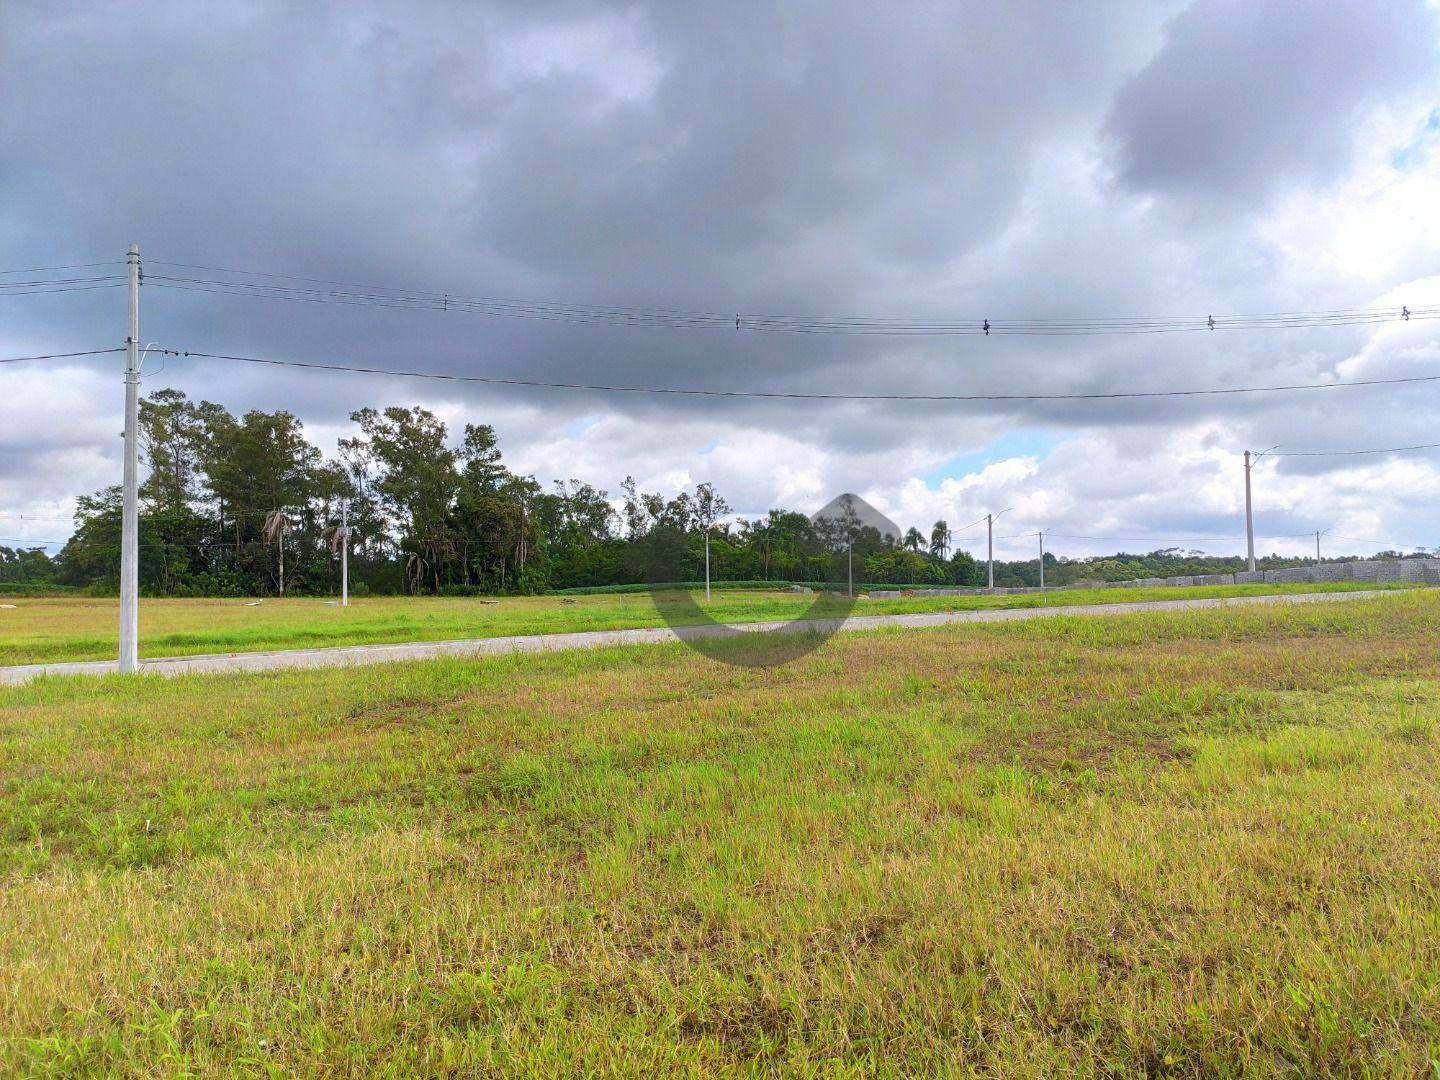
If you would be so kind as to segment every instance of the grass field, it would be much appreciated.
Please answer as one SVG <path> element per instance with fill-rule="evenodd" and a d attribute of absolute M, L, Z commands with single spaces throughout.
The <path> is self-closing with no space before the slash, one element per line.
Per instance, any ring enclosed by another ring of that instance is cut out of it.
<path fill-rule="evenodd" d="M 346 609 L 315 599 L 267 600 L 257 605 L 241 599 L 142 600 L 140 653 L 148 657 L 648 627 L 663 625 L 648 593 L 565 597 L 507 597 L 496 600 L 395 597 L 356 600 Z M 13 608 L 0 609 L 0 665 L 114 658 L 117 646 L 118 604 L 114 599 L 68 598 L 10 598 Z M 979 608 L 1126 602 L 1146 600 L 1342 590 L 1375 586 L 1343 585 L 1251 585 L 1187 588 L 1145 588 L 1067 591 L 1046 595 L 1010 595 L 862 600 L 854 610 L 857 615 Z M 704 609 L 718 621 L 737 622 L 792 618 L 802 615 L 814 597 L 762 590 L 726 592 L 722 587 Z"/>
<path fill-rule="evenodd" d="M 729 667 L 672 645 L 245 676 L 44 680 L 0 692 L 0 1072 L 37 1075 L 294 1074 L 388 1075 L 927 1074 L 1435 1075 L 1440 1040 L 1440 594 L 1420 591 L 1367 601 L 844 634 L 796 664 L 772 670 Z"/>

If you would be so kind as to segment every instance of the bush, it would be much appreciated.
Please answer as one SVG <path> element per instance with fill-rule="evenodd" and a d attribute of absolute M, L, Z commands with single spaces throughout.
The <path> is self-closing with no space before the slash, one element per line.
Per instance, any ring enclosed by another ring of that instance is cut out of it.
<path fill-rule="evenodd" d="M 77 587 L 44 582 L 0 582 L 0 596 L 24 596 L 28 597 L 49 596 L 80 595 L 80 591 Z"/>
<path fill-rule="evenodd" d="M 568 588 L 554 591 L 553 595 L 593 595 L 627 593 L 640 593 L 656 590 L 704 589 L 705 583 L 701 581 L 631 584 Z M 749 579 L 733 581 L 711 580 L 711 590 L 783 590 L 797 585 L 818 590 L 833 589 L 838 583 L 830 582 Z M 900 586 L 856 581 L 854 587 L 857 592 L 873 589 L 896 588 Z"/>

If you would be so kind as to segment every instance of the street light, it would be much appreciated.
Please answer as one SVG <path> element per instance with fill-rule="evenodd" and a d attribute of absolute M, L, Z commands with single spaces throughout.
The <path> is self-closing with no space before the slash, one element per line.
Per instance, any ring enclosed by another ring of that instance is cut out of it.
<path fill-rule="evenodd" d="M 987 588 L 993 591 L 994 585 L 993 533 L 993 522 L 1005 513 L 1012 511 L 1014 506 L 993 514 L 987 513 L 986 517 L 987 525 Z"/>
<path fill-rule="evenodd" d="M 1256 563 L 1254 551 L 1254 542 L 1251 485 L 1251 471 L 1254 464 L 1264 456 L 1279 448 L 1278 444 L 1258 453 L 1254 453 L 1248 450 L 1244 452 L 1245 486 L 1245 498 L 1248 570 L 1252 573 L 1256 571 Z"/>

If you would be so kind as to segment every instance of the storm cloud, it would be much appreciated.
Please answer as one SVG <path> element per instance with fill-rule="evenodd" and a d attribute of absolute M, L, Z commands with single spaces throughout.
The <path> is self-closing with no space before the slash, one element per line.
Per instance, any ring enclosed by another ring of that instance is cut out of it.
<path fill-rule="evenodd" d="M 1375 377 L 1435 369 L 1436 324 L 1094 338 L 886 338 L 579 324 L 226 296 L 172 288 L 165 262 L 255 270 L 435 292 L 684 310 L 944 318 L 1182 315 L 1440 303 L 1437 34 L 1433 4 L 1198 3 L 1190 4 L 650 4 L 146 4 L 117 16 L 113 5 L 9 3 L 0 22 L 0 269 L 115 258 L 139 241 L 147 267 L 142 336 L 176 348 L 555 381 L 842 393 L 1109 392 Z M 1014 530 L 1163 538 L 1236 534 L 1238 451 L 1247 445 L 1366 447 L 1435 441 L 1437 393 L 1421 388 L 1169 401 L 835 404 L 649 397 L 412 382 L 171 358 L 149 381 L 241 408 L 292 408 L 327 447 L 359 405 L 422 402 L 453 422 L 493 422 L 512 463 L 541 477 L 576 476 L 613 491 L 628 472 L 650 488 L 714 480 L 743 513 L 780 503 L 811 511 L 840 490 L 856 490 L 903 525 L 968 521 L 1003 499 L 1017 505 Z M 0 367 L 0 514 L 5 537 L 62 538 L 73 496 L 114 481 L 118 460 L 119 365 L 96 361 Z M 1263 533 L 1323 528 L 1409 543 L 1435 541 L 1435 457 L 1280 461 L 1264 466 Z M 120 290 L 0 299 L 0 356 L 116 344 L 124 333 Z M 1068 553 L 1115 548 L 1073 540 Z"/>

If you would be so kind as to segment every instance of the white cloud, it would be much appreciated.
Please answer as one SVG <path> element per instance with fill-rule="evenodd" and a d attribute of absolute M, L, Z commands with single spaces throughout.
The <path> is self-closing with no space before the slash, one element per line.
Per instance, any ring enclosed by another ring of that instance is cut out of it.
<path fill-rule="evenodd" d="M 1435 41 L 1367 30 L 1350 40 L 1340 15 L 1201 0 L 1170 24 L 1151 4 L 1058 16 L 1053 4 L 907 9 L 878 24 L 863 4 L 792 15 L 756 39 L 745 12 L 652 5 L 468 6 L 439 36 L 407 6 L 380 3 L 296 12 L 256 5 L 209 26 L 180 4 L 116 22 L 102 6 L 22 12 L 0 31 L 28 77 L 0 70 L 0 149 L 7 162 L 3 267 L 89 259 L 140 238 L 147 256 L 420 288 L 640 306 L 918 316 L 1115 316 L 1440 304 L 1440 133 L 1431 115 Z M 1418 386 L 1233 398 L 1069 403 L 835 405 L 650 398 L 335 376 L 173 360 L 161 380 L 234 409 L 290 407 L 329 451 L 357 406 L 424 402 L 458 431 L 466 421 L 494 424 L 511 465 L 545 480 L 575 477 L 615 492 L 627 473 L 649 490 L 714 481 L 739 513 L 816 508 L 841 490 L 856 490 L 903 525 L 966 521 L 1008 505 L 1004 533 L 1051 529 L 1072 554 L 1118 546 L 1073 536 L 1234 537 L 1242 532 L 1239 452 L 1246 447 L 1358 448 L 1438 441 L 1440 388 Z M 1440 322 L 1246 333 L 1050 339 L 894 339 L 633 329 L 224 298 L 146 288 L 145 336 L 216 351 L 562 381 L 821 392 L 1059 392 L 1191 388 L 1433 374 L 1440 355 Z M 72 497 L 118 479 L 119 367 L 105 356 L 88 365 L 0 367 L 0 513 L 68 518 Z M 1266 460 L 1256 472 L 1260 532 L 1315 530 L 1411 542 L 1437 537 L 1435 455 L 1410 458 Z M 4 356 L 118 341 L 120 294 L 4 299 Z M 1187 109 L 1218 74 L 1280 50 L 1281 65 L 1251 64 L 1201 124 Z M 121 139 L 113 88 L 123 67 L 149 105 Z M 128 55 L 168 57 L 132 71 Z"/>

